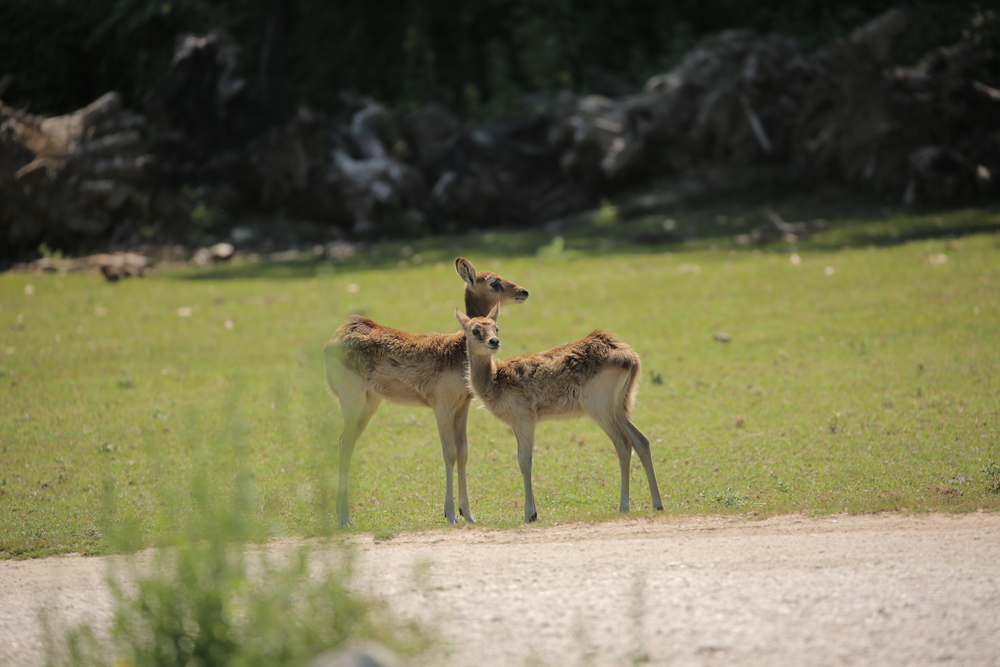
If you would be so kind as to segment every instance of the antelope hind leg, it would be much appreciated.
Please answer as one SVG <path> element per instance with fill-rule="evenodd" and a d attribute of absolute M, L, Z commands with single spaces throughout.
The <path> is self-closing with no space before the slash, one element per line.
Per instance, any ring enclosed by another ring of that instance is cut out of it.
<path fill-rule="evenodd" d="M 344 528 L 354 523 L 349 513 L 348 494 L 349 472 L 352 455 L 357 440 L 365 429 L 381 401 L 381 397 L 362 390 L 361 394 L 350 394 L 342 390 L 340 396 L 342 413 L 344 418 L 344 429 L 340 438 L 337 504 L 338 528 Z"/>
<path fill-rule="evenodd" d="M 630 468 L 632 448 L 631 438 L 618 422 L 614 420 L 613 416 L 609 418 L 601 414 L 591 413 L 591 416 L 611 440 L 615 448 L 620 468 L 620 492 L 619 513 L 628 513 L 630 508 Z"/>
<path fill-rule="evenodd" d="M 652 504 L 655 509 L 660 510 L 664 509 L 655 475 L 651 453 L 650 440 L 625 416 L 621 423 L 622 428 L 626 431 L 638 456 L 643 465 L 650 491 Z"/>

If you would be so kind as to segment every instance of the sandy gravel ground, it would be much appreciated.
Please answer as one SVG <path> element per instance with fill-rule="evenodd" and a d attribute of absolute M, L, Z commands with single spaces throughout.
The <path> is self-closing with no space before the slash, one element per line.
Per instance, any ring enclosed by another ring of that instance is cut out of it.
<path fill-rule="evenodd" d="M 787 516 L 758 520 L 730 517 L 637 519 L 502 531 L 468 528 L 402 534 L 386 541 L 359 535 L 359 586 L 388 598 L 399 612 L 437 621 L 449 644 L 446 655 L 431 659 L 432 664 L 484 667 L 515 665 L 627 665 L 644 658 L 649 665 L 943 665 L 1000 666 L 1000 512 L 959 515 Z M 50 606 L 69 622 L 88 617 L 106 623 L 112 609 L 104 578 L 109 562 L 101 558 L 64 557 L 31 561 L 0 562 L 0 665 L 42 665 L 44 655 L 38 610 Z"/>

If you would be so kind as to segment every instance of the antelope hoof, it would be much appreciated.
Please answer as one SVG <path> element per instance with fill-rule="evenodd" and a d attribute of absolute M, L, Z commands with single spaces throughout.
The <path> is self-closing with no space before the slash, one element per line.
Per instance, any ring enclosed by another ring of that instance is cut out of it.
<path fill-rule="evenodd" d="M 525 523 L 531 523 L 536 521 L 537 519 L 537 512 L 536 512 L 531 515 L 531 517 L 526 519 Z"/>
<path fill-rule="evenodd" d="M 468 515 L 460 508 L 459 511 L 459 515 L 463 517 L 467 523 L 474 524 L 476 522 L 470 512 Z"/>
<path fill-rule="evenodd" d="M 664 506 L 661 504 L 658 505 L 654 508 L 658 511 L 664 511 Z"/>
<path fill-rule="evenodd" d="M 345 518 L 338 518 L 338 529 L 343 529 L 347 528 L 352 525 L 354 525 L 354 521 L 349 515 Z"/>

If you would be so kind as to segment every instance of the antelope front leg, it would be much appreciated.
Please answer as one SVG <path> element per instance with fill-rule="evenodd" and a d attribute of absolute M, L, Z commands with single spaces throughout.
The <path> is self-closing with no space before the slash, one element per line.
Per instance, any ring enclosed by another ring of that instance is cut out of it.
<path fill-rule="evenodd" d="M 533 446 L 534 442 L 534 422 L 529 422 L 515 428 L 518 448 L 518 461 L 524 484 L 524 523 L 528 524 L 537 520 L 537 514 L 533 492 L 532 481 Z"/>
<path fill-rule="evenodd" d="M 349 472 L 352 455 L 357 440 L 363 427 L 359 428 L 347 426 L 340 437 L 337 506 L 338 528 L 345 528 L 354 523 L 349 511 L 348 494 Z"/>
<path fill-rule="evenodd" d="M 468 523 L 475 523 L 470 507 L 467 486 L 466 472 L 468 457 L 467 426 L 467 420 L 469 408 L 471 401 L 466 401 L 464 405 L 460 407 L 455 417 L 455 424 L 454 429 L 456 445 L 458 479 L 459 511 Z"/>
<path fill-rule="evenodd" d="M 437 420 L 445 467 L 446 487 L 444 506 L 444 512 L 447 523 L 452 524 L 457 523 L 455 508 L 453 482 L 453 474 L 458 455 L 454 429 L 455 417 L 448 406 L 437 405 L 435 409 L 435 415 Z M 460 469 L 460 486 L 464 486 L 464 469 Z"/>
<path fill-rule="evenodd" d="M 346 430 L 340 435 L 339 452 L 339 463 L 338 486 L 336 506 L 338 521 L 338 528 L 345 528 L 349 525 L 354 524 L 349 512 L 348 491 L 349 468 L 354 445 L 353 438 L 349 444 L 345 443 Z"/>

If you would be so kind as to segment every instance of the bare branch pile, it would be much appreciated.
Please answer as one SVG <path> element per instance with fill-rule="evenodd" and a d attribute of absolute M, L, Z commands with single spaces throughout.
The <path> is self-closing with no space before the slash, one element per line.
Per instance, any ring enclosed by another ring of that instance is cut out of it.
<path fill-rule="evenodd" d="M 677 176 L 722 165 L 750 169 L 763 165 L 865 188 L 906 203 L 962 201 L 996 194 L 1000 169 L 1000 91 L 987 84 L 980 49 L 970 40 L 932 51 L 910 67 L 892 67 L 891 53 L 909 26 L 908 12 L 895 8 L 812 54 L 804 54 L 790 38 L 732 29 L 703 39 L 674 70 L 652 77 L 640 92 L 615 97 L 562 95 L 556 100 L 525 99 L 516 118 L 472 129 L 438 105 L 430 105 L 398 121 L 374 100 L 344 93 L 338 118 L 301 108 L 288 118 L 274 113 L 238 75 L 236 48 L 216 35 L 181 39 L 172 66 L 152 92 L 145 115 L 125 109 L 114 92 L 70 115 L 44 119 L 0 104 L 0 244 L 7 259 L 32 253 L 40 243 L 79 251 L 115 246 L 128 247 L 149 239 L 212 244 L 248 219 L 309 220 L 331 239 L 343 234 L 367 238 L 543 223 L 593 206 L 599 199 L 663 176 Z"/>

